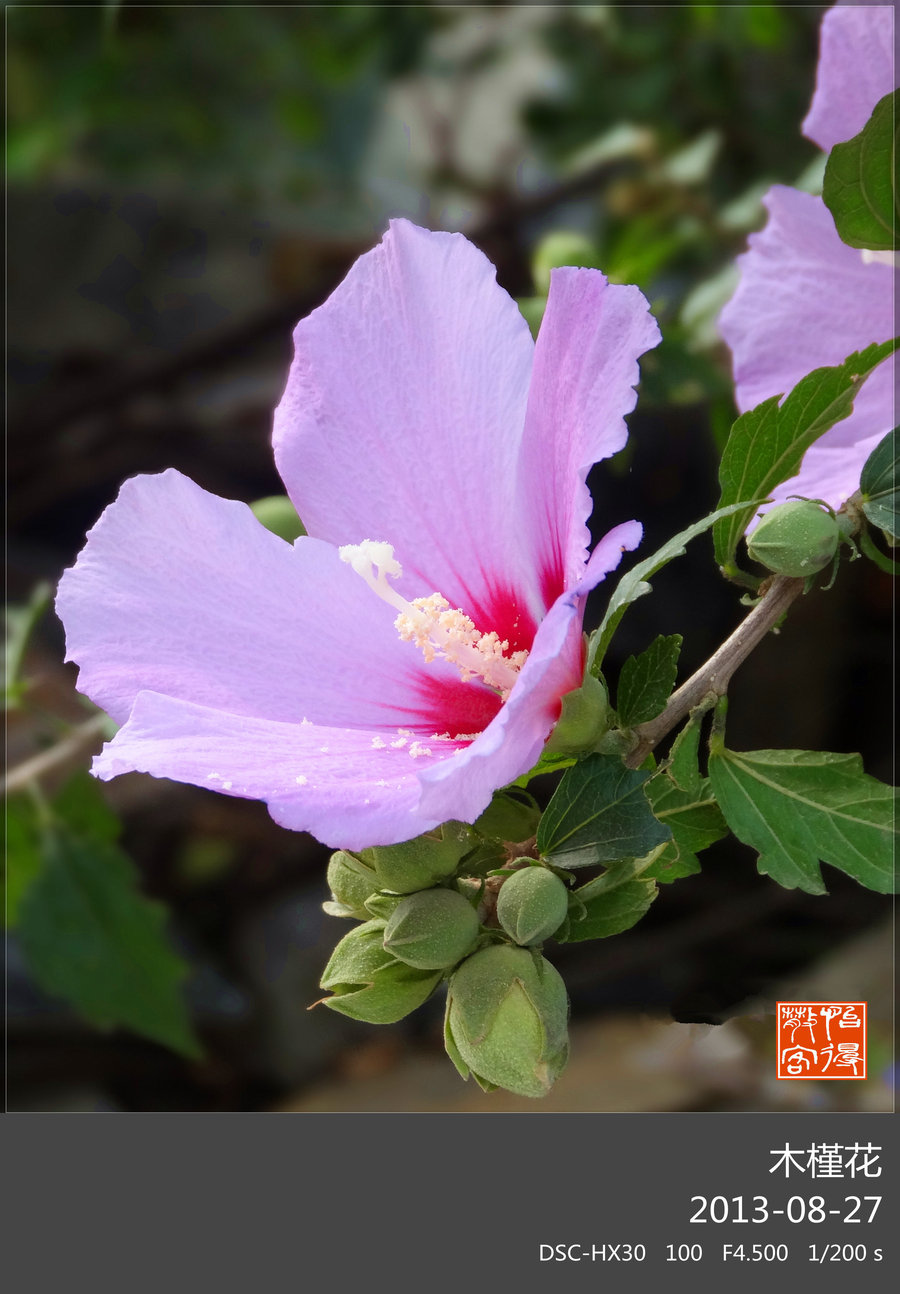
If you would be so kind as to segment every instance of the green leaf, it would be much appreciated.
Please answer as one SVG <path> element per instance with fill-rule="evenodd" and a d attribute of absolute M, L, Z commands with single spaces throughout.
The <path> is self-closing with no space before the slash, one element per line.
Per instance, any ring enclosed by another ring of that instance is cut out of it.
<path fill-rule="evenodd" d="M 818 862 L 827 862 L 877 892 L 888 893 L 893 890 L 893 872 L 895 791 L 864 772 L 859 755 L 792 750 L 730 751 L 720 737 L 711 741 L 710 777 L 717 800 L 734 835 L 759 852 L 758 869 L 783 886 L 817 894 L 826 892 Z"/>
<path fill-rule="evenodd" d="M 192 1058 L 201 1054 L 179 986 L 188 968 L 169 946 L 165 936 L 166 909 L 142 896 L 137 889 L 137 874 L 131 861 L 114 844 L 81 839 L 61 824 L 48 830 L 44 866 L 26 890 L 19 907 L 19 935 L 26 960 L 39 985 L 47 992 L 67 1000 L 92 1023 L 104 1029 L 122 1025 Z"/>
<path fill-rule="evenodd" d="M 642 918 L 659 892 L 655 880 L 645 877 L 645 859 L 629 859 L 609 869 L 601 875 L 573 892 L 570 898 L 570 909 L 567 922 L 555 937 L 560 942 L 576 942 L 608 937 L 630 928 Z"/>
<path fill-rule="evenodd" d="M 67 781 L 52 802 L 54 812 L 74 834 L 100 842 L 113 843 L 119 839 L 122 829 L 122 824 L 105 799 L 101 783 L 83 768 L 74 773 Z"/>
<path fill-rule="evenodd" d="M 652 777 L 644 789 L 655 816 L 672 831 L 672 841 L 643 874 L 663 882 L 669 882 L 700 871 L 700 865 L 697 854 L 728 834 L 729 828 L 716 802 L 709 779 L 703 779 L 689 790 L 680 788 L 667 771 Z"/>
<path fill-rule="evenodd" d="M 683 639 L 679 633 L 667 636 L 661 635 L 643 652 L 626 660 L 621 669 L 617 694 L 617 710 L 620 722 L 628 728 L 649 721 L 662 711 L 674 687 L 678 660 Z"/>
<path fill-rule="evenodd" d="M 509 861 L 509 856 L 502 842 L 494 840 L 484 841 L 462 859 L 459 868 L 459 874 L 468 877 L 483 878 L 500 869 Z"/>
<path fill-rule="evenodd" d="M 591 637 L 588 655 L 588 670 L 597 678 L 607 648 L 628 606 L 638 598 L 650 592 L 652 588 L 647 581 L 672 560 L 685 554 L 687 543 L 715 525 L 718 521 L 742 510 L 751 512 L 768 497 L 763 494 L 719 509 L 676 535 L 652 555 L 636 565 L 619 580 L 611 596 L 602 623 Z"/>
<path fill-rule="evenodd" d="M 568 869 L 642 856 L 656 846 L 670 839 L 670 831 L 654 818 L 642 787 L 649 776 L 649 771 L 627 769 L 618 757 L 594 754 L 566 772 L 542 817 L 537 833 L 537 849 L 557 866 Z"/>
<path fill-rule="evenodd" d="M 5 912 L 6 924 L 10 928 L 16 926 L 22 898 L 41 870 L 43 863 L 40 824 L 36 806 L 30 798 L 20 794 L 9 797 L 6 807 L 6 847 L 4 863 L 4 876 L 6 900 Z"/>
<path fill-rule="evenodd" d="M 33 589 L 27 604 L 7 606 L 6 613 L 5 667 L 4 704 L 7 709 L 17 708 L 27 688 L 27 682 L 20 677 L 26 649 L 32 633 L 52 602 L 53 590 L 49 583 L 41 582 Z"/>
<path fill-rule="evenodd" d="M 662 884 L 668 884 L 680 879 L 697 874 L 702 870 L 701 864 L 695 852 L 681 848 L 674 843 L 669 845 L 647 870 L 646 877 Z"/>
<path fill-rule="evenodd" d="M 91 840 L 113 843 L 121 834 L 121 823 L 106 803 L 99 783 L 85 770 L 78 770 L 64 785 L 52 802 L 52 806 L 45 805 L 42 814 L 36 800 L 25 794 L 15 794 L 8 803 L 6 872 L 7 900 L 6 914 L 7 924 L 11 927 L 17 923 L 19 906 L 24 894 L 43 867 L 46 844 L 44 836 L 48 820 L 59 820 L 74 834 Z"/>
<path fill-rule="evenodd" d="M 540 816 L 540 808 L 533 796 L 526 792 L 511 793 L 507 792 L 496 792 L 488 806 L 472 825 L 473 830 L 481 837 L 491 840 L 519 842 L 531 839 L 535 834 Z"/>
<path fill-rule="evenodd" d="M 721 488 L 720 507 L 748 497 L 766 498 L 776 486 L 797 474 L 806 450 L 825 432 L 851 412 L 855 395 L 870 372 L 898 347 L 897 338 L 864 349 L 848 357 L 841 365 L 819 368 L 802 379 L 779 406 L 780 395 L 772 396 L 734 421 L 720 464 L 719 477 Z M 716 522 L 713 531 L 717 561 L 727 575 L 732 576 L 737 569 L 734 561 L 737 545 L 756 509 L 756 503 L 736 508 Z"/>
<path fill-rule="evenodd" d="M 511 786 L 517 788 L 525 788 L 532 779 L 542 775 L 560 771 L 572 767 L 576 762 L 575 756 L 562 753 L 543 754 L 538 762 L 531 770 L 514 781 Z"/>
<path fill-rule="evenodd" d="M 658 893 L 657 884 L 652 880 L 636 880 L 623 885 L 607 895 L 602 895 L 588 901 L 580 913 L 573 912 L 564 931 L 556 936 L 559 942 L 577 942 L 608 937 L 622 932 L 634 926 L 646 913 Z"/>
<path fill-rule="evenodd" d="M 875 448 L 863 467 L 860 482 L 860 489 L 863 497 L 862 508 L 868 520 L 874 525 L 894 538 L 898 536 L 897 520 L 900 509 L 900 485 L 897 480 L 900 473 L 900 456 L 898 452 L 898 439 L 900 428 L 895 428 Z"/>
<path fill-rule="evenodd" d="M 678 788 L 685 791 L 697 793 L 701 792 L 704 780 L 699 767 L 699 746 L 702 720 L 704 715 L 712 706 L 702 705 L 692 711 L 689 720 L 680 731 L 673 742 L 666 763 L 667 773 Z"/>
<path fill-rule="evenodd" d="M 897 131 L 900 127 L 895 122 L 897 91 L 885 96 L 879 101 L 861 132 L 849 140 L 833 146 L 826 165 L 822 196 L 834 219 L 836 228 L 843 242 L 854 248 L 891 251 L 897 248 L 898 207 L 895 189 L 895 164 Z"/>

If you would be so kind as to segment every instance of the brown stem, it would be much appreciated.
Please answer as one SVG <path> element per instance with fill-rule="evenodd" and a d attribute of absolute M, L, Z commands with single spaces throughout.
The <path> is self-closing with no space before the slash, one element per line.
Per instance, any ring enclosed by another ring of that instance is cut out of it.
<path fill-rule="evenodd" d="M 3 793 L 10 794 L 23 790 L 30 784 L 58 770 L 70 762 L 83 756 L 85 750 L 96 745 L 109 720 L 107 714 L 97 714 L 84 722 L 57 744 L 29 758 L 10 770 L 2 785 Z"/>
<path fill-rule="evenodd" d="M 699 670 L 672 694 L 664 710 L 655 718 L 636 727 L 635 732 L 639 740 L 625 760 L 627 767 L 638 768 L 659 742 L 710 693 L 717 697 L 724 696 L 733 673 L 777 623 L 804 587 L 805 579 L 776 575 L 761 599 L 739 626 Z"/>

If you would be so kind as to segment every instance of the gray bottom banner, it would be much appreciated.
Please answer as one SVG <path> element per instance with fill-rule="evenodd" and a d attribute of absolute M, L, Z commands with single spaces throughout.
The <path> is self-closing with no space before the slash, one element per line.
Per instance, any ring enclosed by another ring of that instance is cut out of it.
<path fill-rule="evenodd" d="M 698 1290 L 828 1291 L 894 1288 L 898 1265 L 896 1116 L 887 1114 L 735 1114 L 535 1115 L 129 1115 L 111 1118 L 9 1114 L 3 1121 L 3 1160 L 12 1203 L 6 1210 L 8 1288 L 19 1294 L 38 1294 L 84 1278 L 95 1292 L 334 1290 L 369 1288 L 437 1293 L 500 1288 L 525 1291 L 649 1290 L 668 1280 Z"/>

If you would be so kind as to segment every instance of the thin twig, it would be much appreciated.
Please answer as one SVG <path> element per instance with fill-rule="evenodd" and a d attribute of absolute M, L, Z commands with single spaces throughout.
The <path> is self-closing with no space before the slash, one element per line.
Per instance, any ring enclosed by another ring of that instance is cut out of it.
<path fill-rule="evenodd" d="M 638 768 L 659 742 L 708 695 L 723 696 L 734 672 L 778 622 L 804 587 L 805 579 L 777 575 L 759 602 L 740 625 L 703 666 L 672 694 L 664 710 L 655 718 L 636 727 L 635 731 L 640 740 L 625 760 L 628 767 Z"/>
<path fill-rule="evenodd" d="M 106 714 L 97 714 L 83 723 L 64 739 L 48 749 L 26 760 L 11 770 L 3 781 L 2 788 L 4 794 L 10 794 L 25 789 L 30 783 L 38 781 L 49 773 L 53 772 L 84 752 L 85 748 L 95 743 L 109 721 Z"/>

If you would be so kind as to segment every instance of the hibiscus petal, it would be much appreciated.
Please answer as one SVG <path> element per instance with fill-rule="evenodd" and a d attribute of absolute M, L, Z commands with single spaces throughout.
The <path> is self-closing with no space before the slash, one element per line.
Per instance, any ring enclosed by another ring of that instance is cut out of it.
<path fill-rule="evenodd" d="M 848 140 L 862 130 L 878 100 L 895 89 L 893 31 L 894 13 L 891 5 L 846 5 L 835 6 L 826 12 L 822 21 L 816 86 L 809 111 L 802 125 L 803 133 L 827 153 L 836 143 Z"/>
<path fill-rule="evenodd" d="M 393 626 L 394 610 L 378 599 L 327 543 L 303 538 L 293 548 L 261 526 L 246 505 L 210 494 L 174 470 L 130 479 L 92 530 L 76 565 L 63 575 L 56 605 L 67 631 L 67 657 L 80 665 L 79 688 L 120 722 L 126 720 L 137 692 L 146 690 L 244 715 L 299 724 L 305 718 L 339 726 L 431 729 L 439 722 L 466 721 L 440 693 L 440 684 L 455 685 L 457 672 L 438 660 L 428 667 L 414 645 L 401 642 Z"/>
<path fill-rule="evenodd" d="M 530 519 L 526 534 L 532 541 L 532 559 L 539 572 L 547 606 L 582 575 L 590 535 L 586 525 L 592 504 L 585 481 L 592 464 L 619 451 L 628 439 L 624 416 L 633 409 L 637 398 L 634 388 L 639 379 L 638 357 L 661 341 L 659 329 L 639 288 L 611 285 L 599 271 L 587 269 L 559 269 L 552 272 L 550 292 L 536 347 L 520 471 L 521 513 Z"/>
<path fill-rule="evenodd" d="M 371 732 L 285 723 L 238 715 L 145 691 L 137 697 L 128 721 L 95 759 L 92 772 L 104 780 L 135 770 L 204 787 L 233 796 L 265 800 L 275 821 L 288 829 L 309 831 L 329 847 L 355 849 L 408 839 L 440 824 L 417 815 L 420 796 L 419 765 L 453 757 L 454 745 L 449 743 L 436 754 L 411 756 L 409 740 L 396 749 Z"/>
<path fill-rule="evenodd" d="M 864 262 L 861 252 L 844 244 L 837 235 L 831 215 L 820 198 L 783 186 L 774 186 L 763 199 L 770 216 L 765 228 L 749 238 L 749 250 L 736 259 L 742 276 L 738 288 L 720 316 L 720 331 L 733 353 L 738 405 L 742 412 L 771 395 L 789 391 L 801 377 L 819 366 L 838 364 L 854 351 L 892 336 L 894 271 L 887 265 Z"/>
<path fill-rule="evenodd" d="M 841 363 L 849 354 L 893 336 L 894 269 L 881 263 L 865 263 L 861 252 L 845 245 L 838 237 L 830 214 L 820 198 L 778 185 L 764 199 L 771 217 L 764 230 L 750 237 L 749 250 L 737 259 L 742 274 L 738 289 L 720 316 L 720 331 L 733 353 L 738 408 L 744 411 L 773 395 L 785 393 L 814 368 Z M 839 423 L 816 444 L 824 448 L 842 447 L 852 457 L 846 460 L 850 476 L 858 478 L 872 435 L 884 435 L 893 425 L 893 360 L 887 360 L 863 385 L 850 416 Z M 792 479 L 788 493 L 813 494 L 804 486 L 805 463 L 799 476 Z M 836 475 L 831 489 L 819 495 L 837 507 L 847 496 L 835 497 L 839 484 Z"/>
<path fill-rule="evenodd" d="M 420 814 L 442 821 L 450 817 L 472 822 L 487 806 L 494 790 L 527 772 L 538 761 L 545 741 L 559 716 L 561 697 L 583 682 L 583 647 L 582 624 L 585 595 L 618 565 L 624 552 L 634 549 L 641 539 L 641 526 L 629 521 L 609 532 L 596 546 L 581 582 L 558 598 L 538 629 L 531 652 L 511 694 L 491 724 L 477 739 L 453 757 L 422 770 L 423 787 Z"/>
<path fill-rule="evenodd" d="M 560 695 L 580 685 L 582 669 L 581 624 L 584 598 L 591 587 L 618 564 L 625 549 L 638 543 L 640 526 L 627 522 L 600 541 L 582 583 L 559 599 L 539 629 L 532 652 L 509 699 L 489 727 L 469 745 L 435 736 L 417 740 L 411 730 L 386 741 L 383 729 L 375 732 L 236 714 L 144 689 L 135 697 L 128 720 L 95 760 L 92 771 L 104 780 L 135 770 L 201 786 L 235 796 L 265 800 L 275 821 L 289 829 L 309 831 L 331 847 L 355 849 L 409 839 L 452 817 L 472 821 L 487 805 L 495 790 L 533 766 L 558 715 Z"/>
<path fill-rule="evenodd" d="M 397 585 L 407 598 L 439 592 L 468 613 L 482 631 L 505 628 L 490 621 L 495 604 L 510 595 L 533 621 L 542 609 L 520 534 L 528 519 L 515 514 L 514 479 L 519 454 L 533 349 L 529 331 L 512 299 L 497 285 L 493 265 L 461 235 L 425 231 L 403 220 L 393 222 L 381 244 L 358 260 L 326 303 L 297 325 L 295 354 L 285 392 L 275 415 L 274 445 L 278 468 L 309 533 L 343 546 L 368 539 L 390 542 L 405 574 Z"/>

